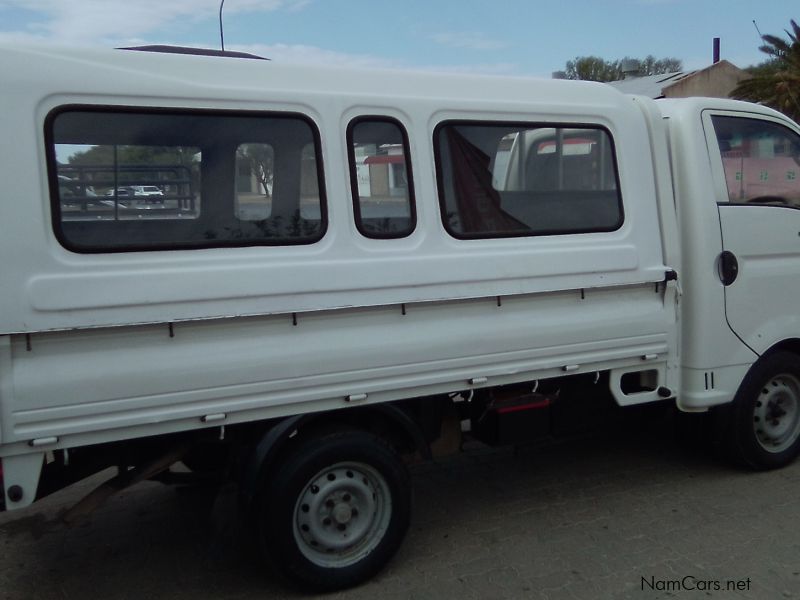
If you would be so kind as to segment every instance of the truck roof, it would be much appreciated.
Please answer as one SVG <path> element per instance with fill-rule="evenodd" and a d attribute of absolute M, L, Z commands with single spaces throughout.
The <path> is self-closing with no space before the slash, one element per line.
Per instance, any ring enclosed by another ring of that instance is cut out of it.
<path fill-rule="evenodd" d="M 681 98 L 659 99 L 655 101 L 661 112 L 665 117 L 674 117 L 687 114 L 694 114 L 707 109 L 757 113 L 761 115 L 768 115 L 784 121 L 791 122 L 787 116 L 769 107 L 739 100 L 719 98 L 697 97 Z"/>
<path fill-rule="evenodd" d="M 51 92 L 60 93 L 142 95 L 150 93 L 175 97 L 222 96 L 229 98 L 263 100 L 266 90 L 272 94 L 284 90 L 299 93 L 373 97 L 443 99 L 449 102 L 478 100 L 500 105 L 511 102 L 587 103 L 617 104 L 623 95 L 609 86 L 600 83 L 505 76 L 445 73 L 394 69 L 373 69 L 290 64 L 264 60 L 242 60 L 231 57 L 68 47 L 0 46 L 0 77 L 9 88 L 24 82 L 28 85 L 45 87 Z"/>

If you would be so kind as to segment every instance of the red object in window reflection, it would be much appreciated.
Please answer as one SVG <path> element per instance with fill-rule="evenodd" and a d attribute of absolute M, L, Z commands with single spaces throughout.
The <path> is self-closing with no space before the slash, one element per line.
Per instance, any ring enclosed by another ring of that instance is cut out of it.
<path fill-rule="evenodd" d="M 389 155 L 375 155 L 369 156 L 364 160 L 364 164 L 372 165 L 373 164 L 405 164 L 405 156 L 402 154 L 391 154 Z"/>

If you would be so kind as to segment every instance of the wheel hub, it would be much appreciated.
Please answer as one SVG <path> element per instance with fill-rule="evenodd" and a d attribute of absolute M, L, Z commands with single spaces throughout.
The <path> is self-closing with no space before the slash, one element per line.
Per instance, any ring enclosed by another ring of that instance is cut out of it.
<path fill-rule="evenodd" d="M 762 447 L 770 452 L 777 453 L 786 449 L 795 441 L 800 433 L 800 382 L 793 375 L 783 374 L 772 378 L 765 384 L 755 403 L 754 416 L 754 428 L 758 442 Z"/>
<path fill-rule="evenodd" d="M 370 466 L 362 463 L 339 463 L 321 471 L 312 478 L 302 491 L 296 505 L 294 526 L 295 538 L 302 553 L 315 564 L 327 567 L 342 567 L 356 562 L 375 548 L 379 544 L 391 518 L 391 497 L 385 479 Z"/>
<path fill-rule="evenodd" d="M 352 509 L 345 503 L 336 504 L 332 512 L 333 517 L 336 522 L 340 524 L 347 524 L 351 520 L 352 516 Z"/>

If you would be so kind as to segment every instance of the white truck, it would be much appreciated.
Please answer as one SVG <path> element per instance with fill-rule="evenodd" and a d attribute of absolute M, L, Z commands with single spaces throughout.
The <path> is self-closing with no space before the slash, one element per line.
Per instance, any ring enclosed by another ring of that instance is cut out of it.
<path fill-rule="evenodd" d="M 487 442 L 516 444 L 560 434 L 601 407 L 672 401 L 683 412 L 711 413 L 714 433 L 740 461 L 759 470 L 787 465 L 800 451 L 800 182 L 800 128 L 769 108 L 734 101 L 699 98 L 657 101 L 624 95 L 599 83 L 302 67 L 225 54 L 8 47 L 0 51 L 0 250 L 3 260 L 0 300 L 0 462 L 4 510 L 17 509 L 90 474 L 117 467 L 110 490 L 147 478 L 168 478 L 175 461 L 238 482 L 243 504 L 268 557 L 293 581 L 315 589 L 336 589 L 364 581 L 391 559 L 409 524 L 411 493 L 407 465 L 448 444 L 456 450 L 462 429 Z M 154 185 L 164 194 L 154 204 L 129 204 L 113 190 Z"/>

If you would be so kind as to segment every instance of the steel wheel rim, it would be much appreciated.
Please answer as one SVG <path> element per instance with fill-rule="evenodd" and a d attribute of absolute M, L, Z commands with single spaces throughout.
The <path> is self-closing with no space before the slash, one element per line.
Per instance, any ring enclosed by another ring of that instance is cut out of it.
<path fill-rule="evenodd" d="M 294 508 L 293 527 L 295 541 L 302 554 L 310 561 L 319 566 L 329 568 L 342 568 L 356 563 L 373 551 L 381 542 L 391 520 L 392 506 L 390 490 L 384 477 L 372 467 L 364 463 L 352 462 L 342 462 L 323 469 L 313 476 L 302 489 Z"/>
<path fill-rule="evenodd" d="M 777 453 L 784 451 L 794 443 L 800 434 L 800 382 L 795 376 L 787 374 L 779 374 L 769 379 L 762 388 L 756 400 L 754 410 L 754 428 L 756 439 L 761 447 L 768 452 Z"/>

